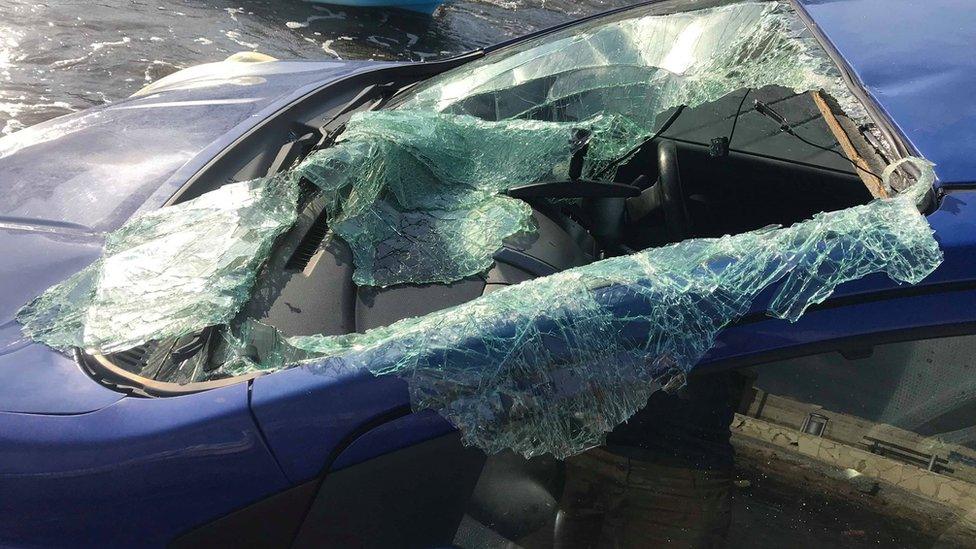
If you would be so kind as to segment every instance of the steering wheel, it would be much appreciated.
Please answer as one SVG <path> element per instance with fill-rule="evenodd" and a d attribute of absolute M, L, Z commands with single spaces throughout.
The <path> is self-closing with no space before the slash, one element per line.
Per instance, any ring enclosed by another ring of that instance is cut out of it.
<path fill-rule="evenodd" d="M 673 141 L 663 140 L 658 144 L 658 169 L 659 173 L 658 182 L 654 186 L 657 190 L 657 202 L 663 210 L 668 238 L 672 241 L 680 241 L 686 239 L 691 233 L 691 223 L 687 208 L 685 195 L 681 182 L 677 159 L 677 150 Z"/>

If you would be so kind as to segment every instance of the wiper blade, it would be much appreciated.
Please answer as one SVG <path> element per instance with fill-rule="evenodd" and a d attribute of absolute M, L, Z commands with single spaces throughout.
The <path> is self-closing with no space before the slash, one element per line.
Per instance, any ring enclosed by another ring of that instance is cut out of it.
<path fill-rule="evenodd" d="M 368 110 L 374 109 L 398 91 L 395 82 L 391 81 L 381 84 L 372 84 L 364 88 L 360 92 L 347 102 L 326 122 L 319 127 L 323 136 L 315 148 L 320 148 L 331 145 L 345 127 L 345 122 L 331 128 L 329 127 L 342 117 L 358 107 L 367 100 L 372 99 L 379 93 L 380 99 L 372 105 Z"/>

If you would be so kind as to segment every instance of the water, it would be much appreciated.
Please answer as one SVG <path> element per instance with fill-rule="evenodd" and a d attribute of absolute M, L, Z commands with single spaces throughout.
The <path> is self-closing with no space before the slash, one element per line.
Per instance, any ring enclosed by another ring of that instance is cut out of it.
<path fill-rule="evenodd" d="M 369 10 L 313 4 L 297 0 L 48 0 L 47 4 L 31 0 L 0 0 L 0 132 L 5 134 L 59 115 L 124 98 L 147 84 L 181 68 L 222 59 L 239 51 L 256 50 L 279 58 L 423 60 L 454 54 L 627 3 L 621 0 L 512 0 L 455 1 L 442 7 L 431 17 L 393 10 Z"/>

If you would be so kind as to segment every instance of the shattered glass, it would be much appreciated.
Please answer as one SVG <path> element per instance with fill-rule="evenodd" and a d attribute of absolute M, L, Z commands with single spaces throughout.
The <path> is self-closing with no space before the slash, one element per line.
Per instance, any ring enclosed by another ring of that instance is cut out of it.
<path fill-rule="evenodd" d="M 546 453 L 565 458 L 601 443 L 604 435 L 644 406 L 650 394 L 663 386 L 678 386 L 713 344 L 720 330 L 752 309 L 763 289 L 776 288 L 766 308 L 770 315 L 796 322 L 809 306 L 823 302 L 840 284 L 880 272 L 900 283 L 919 283 L 942 262 L 942 252 L 917 204 L 935 177 L 930 165 L 918 159 L 906 159 L 890 166 L 884 175 L 887 181 L 899 170 L 920 169 L 922 178 L 905 194 L 836 212 L 824 213 L 786 228 L 771 227 L 732 236 L 696 239 L 601 261 L 502 289 L 456 307 L 361 333 L 281 338 L 271 328 L 248 320 L 231 348 L 241 348 L 259 332 L 268 358 L 259 365 L 239 356 L 227 362 L 233 373 L 275 369 L 328 356 L 334 360 L 307 365 L 312 369 L 335 367 L 335 360 L 380 375 L 396 375 L 408 381 L 413 409 L 434 409 L 458 427 L 465 442 L 492 453 L 510 449 L 528 457 Z"/>
<path fill-rule="evenodd" d="M 613 180 L 612 163 L 654 132 L 661 114 L 680 105 L 691 107 L 718 99 L 740 89 L 777 85 L 801 91 L 824 89 L 835 98 L 853 119 L 863 118 L 864 110 L 846 87 L 838 70 L 786 3 L 747 2 L 684 13 L 657 15 L 628 12 L 627 17 L 539 38 L 431 79 L 393 110 L 360 113 L 353 117 L 336 145 L 310 155 L 297 170 L 329 195 L 332 229 L 352 247 L 356 266 L 355 281 L 362 285 L 386 286 L 401 283 L 449 282 L 487 270 L 503 239 L 532 229 L 529 208 L 499 194 L 507 189 L 532 182 L 565 180 L 577 129 L 592 132 L 581 179 Z"/>
<path fill-rule="evenodd" d="M 340 141 L 331 147 L 313 154 L 297 168 L 297 172 L 320 187 L 328 200 L 327 207 L 331 229 L 352 247 L 356 269 L 353 280 L 360 285 L 384 286 L 404 282 L 418 283 L 455 280 L 487 270 L 492 265 L 492 254 L 501 247 L 504 238 L 532 229 L 530 208 L 525 202 L 498 194 L 511 186 L 545 180 L 567 179 L 566 170 L 574 148 L 572 124 L 522 120 L 490 122 L 471 117 L 419 111 L 378 111 L 358 114 L 351 119 Z"/>
<path fill-rule="evenodd" d="M 259 267 L 270 251 L 275 238 L 293 224 L 296 216 L 297 186 L 291 176 L 226 185 L 199 198 L 137 216 L 107 237 L 102 258 L 62 283 L 51 288 L 20 310 L 17 316 L 27 336 L 63 351 L 76 347 L 103 353 L 125 350 L 152 340 L 182 336 L 207 327 L 228 322 L 248 299 Z"/>
<path fill-rule="evenodd" d="M 399 108 L 462 113 L 493 119 L 517 118 L 584 119 L 596 114 L 612 112 L 627 117 L 647 129 L 657 114 L 682 104 L 691 107 L 720 98 L 738 89 L 776 84 L 799 91 L 823 89 L 837 99 L 847 115 L 863 120 L 867 113 L 846 87 L 840 72 L 786 2 L 740 2 L 712 8 L 671 14 L 655 14 L 653 5 L 638 11 L 628 11 L 610 22 L 603 18 L 588 25 L 540 37 L 467 64 L 423 83 Z"/>

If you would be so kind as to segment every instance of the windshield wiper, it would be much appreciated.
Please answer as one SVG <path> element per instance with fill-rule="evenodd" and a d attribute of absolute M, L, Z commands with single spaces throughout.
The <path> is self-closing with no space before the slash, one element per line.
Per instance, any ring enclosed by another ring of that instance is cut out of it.
<path fill-rule="evenodd" d="M 373 110 L 379 106 L 399 91 L 394 81 L 381 84 L 372 84 L 364 88 L 360 92 L 347 102 L 326 122 L 319 127 L 324 137 L 316 144 L 316 149 L 331 145 L 346 127 L 344 122 L 330 129 L 329 126 L 333 124 L 344 115 L 349 113 L 368 100 L 372 99 L 379 93 L 379 99 L 366 110 Z"/>

